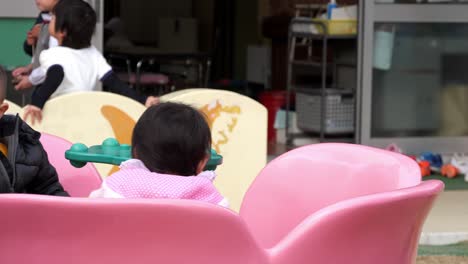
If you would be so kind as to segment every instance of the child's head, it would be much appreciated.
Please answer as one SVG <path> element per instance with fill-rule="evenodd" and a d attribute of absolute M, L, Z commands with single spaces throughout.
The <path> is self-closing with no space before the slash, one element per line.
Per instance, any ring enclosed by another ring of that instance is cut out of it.
<path fill-rule="evenodd" d="M 183 104 L 175 103 L 161 103 L 147 109 L 136 124 L 133 134 L 132 144 L 134 157 L 141 160 L 150 171 L 159 173 L 186 176 L 196 175 L 202 172 L 210 156 L 211 140 L 211 132 L 203 114 L 191 107 Z"/>
<path fill-rule="evenodd" d="M 60 0 L 55 6 L 53 10 L 53 16 L 49 26 L 49 33 L 58 40 L 61 46 L 77 49 L 87 48 L 91 46 L 91 41 L 95 30 L 97 19 L 95 11 L 90 5 L 90 4 L 82 0 Z"/>
<path fill-rule="evenodd" d="M 36 5 L 41 12 L 48 12 L 52 11 L 55 6 L 59 1 L 60 0 L 35 0 L 36 4 Z"/>
<path fill-rule="evenodd" d="M 7 74 L 3 67 L 0 66 L 0 118 L 3 116 L 8 109 L 9 108 L 8 104 L 4 102 L 4 101 L 6 97 L 7 81 Z"/>

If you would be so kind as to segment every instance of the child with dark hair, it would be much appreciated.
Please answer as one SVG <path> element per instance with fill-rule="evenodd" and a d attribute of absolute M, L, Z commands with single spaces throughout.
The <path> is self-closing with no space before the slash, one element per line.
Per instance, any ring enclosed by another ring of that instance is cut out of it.
<path fill-rule="evenodd" d="M 36 20 L 36 22 L 32 29 L 28 32 L 27 37 L 24 43 L 24 49 L 26 53 L 32 56 L 32 61 L 29 65 L 15 69 L 12 74 L 16 82 L 15 88 L 19 90 L 28 89 L 35 85 L 40 85 L 43 81 L 46 74 L 39 69 L 39 58 L 41 53 L 49 48 L 58 46 L 57 40 L 52 36 L 50 36 L 48 29 L 48 24 L 51 19 L 50 13 L 58 2 L 62 0 L 35 0 L 36 5 L 41 12 Z"/>
<path fill-rule="evenodd" d="M 92 7 L 86 2 L 82 0 L 62 0 L 55 5 L 51 21 L 49 25 L 49 33 L 58 40 L 59 46 L 43 51 L 40 57 L 40 67 L 47 74 L 44 83 L 36 89 L 32 96 L 32 103 L 25 108 L 25 119 L 31 117 L 33 123 L 42 119 L 42 109 L 48 99 L 67 94 L 77 92 L 93 91 L 98 81 L 109 87 L 110 91 L 116 93 L 132 98 L 148 106 L 158 103 L 159 101 L 157 97 L 149 97 L 141 96 L 135 91 L 119 80 L 113 72 L 111 67 L 102 55 L 91 43 L 97 21 L 96 14 Z"/>
<path fill-rule="evenodd" d="M 5 71 L 0 66 L 0 193 L 24 193 L 63 196 L 68 196 L 59 181 L 57 173 L 55 169 L 49 162 L 48 157 L 39 140 L 40 134 L 32 129 L 17 116 L 9 115 L 4 115 L 8 108 L 8 104 L 4 102 L 6 95 L 6 87 L 7 77 Z"/>
<path fill-rule="evenodd" d="M 123 163 L 120 171 L 112 175 L 106 179 L 100 189 L 92 193 L 90 197 L 113 198 L 153 198 L 186 199 L 200 200 L 228 207 L 228 202 L 217 190 L 212 182 L 215 177 L 215 173 L 211 171 L 202 172 L 210 157 L 211 141 L 211 132 L 204 116 L 197 110 L 187 105 L 175 103 L 162 103 L 148 109 L 138 121 L 133 132 L 132 145 L 134 159 Z"/>

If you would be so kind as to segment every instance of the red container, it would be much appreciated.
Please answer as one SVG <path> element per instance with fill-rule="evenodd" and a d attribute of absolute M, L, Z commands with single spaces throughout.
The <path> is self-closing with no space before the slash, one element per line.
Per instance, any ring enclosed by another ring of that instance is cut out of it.
<path fill-rule="evenodd" d="M 286 102 L 286 95 L 287 95 L 286 91 L 266 91 L 261 94 L 259 99 L 261 104 L 262 104 L 267 108 L 268 112 L 268 142 L 276 142 L 276 130 L 274 126 L 276 114 L 281 107 L 285 106 Z"/>

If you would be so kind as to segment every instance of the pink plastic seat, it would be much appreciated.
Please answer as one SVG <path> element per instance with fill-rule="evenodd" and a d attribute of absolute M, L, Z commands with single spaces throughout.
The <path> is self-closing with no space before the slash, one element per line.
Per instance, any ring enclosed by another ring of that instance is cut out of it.
<path fill-rule="evenodd" d="M 146 89 L 150 89 L 152 94 L 157 95 L 168 93 L 172 88 L 170 85 L 170 81 L 169 77 L 163 74 L 155 73 L 144 73 L 140 74 L 138 79 L 138 74 L 133 73 L 127 74 L 129 73 L 122 73 L 118 75 L 120 79 L 134 87 L 136 90 L 141 91 Z"/>
<path fill-rule="evenodd" d="M 360 146 L 336 144 L 325 144 L 303 148 L 288 153 L 269 164 L 256 180 L 247 194 L 241 209 L 241 216 L 221 207 L 196 201 L 174 200 L 91 199 L 50 197 L 14 194 L 0 195 L 0 211 L 8 213 L 8 217 L 0 217 L 0 225 L 8 227 L 0 230 L 0 263 L 70 263 L 89 263 L 112 264 L 135 263 L 167 263 L 172 264 L 199 263 L 300 264 L 319 263 L 324 264 L 345 263 L 368 264 L 380 263 L 389 264 L 414 264 L 418 240 L 422 225 L 436 197 L 443 190 L 443 184 L 438 181 L 421 182 L 416 165 L 410 159 L 400 155 Z"/>
<path fill-rule="evenodd" d="M 428 181 L 414 187 L 383 193 L 369 195 L 342 201 L 318 211 L 305 219 L 274 246 L 271 250 L 274 263 L 311 263 L 311 259 L 316 263 L 332 264 L 339 263 L 366 264 L 414 264 L 416 260 L 419 238 L 423 224 L 437 196 L 443 189 L 443 183 L 439 181 Z M 282 221 L 273 218 L 269 221 Z M 283 212 L 288 215 L 288 210 Z"/>
<path fill-rule="evenodd" d="M 0 263 L 33 264 L 82 264 L 86 263 L 113 264 L 146 264 L 163 263 L 167 264 L 210 263 L 236 264 L 243 263 L 268 263 L 266 251 L 259 248 L 238 215 L 228 210 L 211 204 L 185 200 L 145 200 L 64 198 L 27 195 L 0 195 L 0 209 L 8 213 L 8 217 L 0 217 L 0 224 L 8 225 L 0 230 Z"/>
<path fill-rule="evenodd" d="M 280 249 L 309 250 L 308 258 L 318 263 L 393 263 L 406 264 L 413 263 L 417 250 L 418 241 L 423 223 L 436 197 L 443 190 L 443 185 L 440 181 L 421 182 L 420 170 L 416 163 L 406 156 L 378 149 L 363 146 L 346 144 L 319 144 L 304 147 L 287 153 L 272 161 L 257 177 L 244 197 L 240 213 L 261 246 L 275 250 Z M 306 263 L 306 259 L 296 251 L 297 257 L 290 259 L 288 263 Z M 292 255 L 284 252 L 279 254 L 284 261 Z M 293 239 L 301 241 L 309 245 L 308 249 Z"/>
<path fill-rule="evenodd" d="M 170 80 L 169 81 L 169 77 L 163 74 L 153 73 L 144 73 L 140 75 L 140 85 L 168 85 Z M 135 85 L 137 82 L 137 75 L 133 73 L 130 74 L 130 76 L 126 73 L 119 73 L 118 75 L 121 80 L 129 83 L 130 84 Z"/>
<path fill-rule="evenodd" d="M 79 169 L 72 166 L 69 161 L 65 157 L 65 152 L 73 145 L 69 141 L 53 135 L 42 133 L 40 140 L 44 148 L 48 155 L 49 161 L 56 169 L 59 177 L 59 181 L 67 192 L 73 197 L 88 197 L 91 192 L 99 188 L 102 182 L 102 180 L 98 172 L 92 163 L 88 163 L 85 167 Z"/>

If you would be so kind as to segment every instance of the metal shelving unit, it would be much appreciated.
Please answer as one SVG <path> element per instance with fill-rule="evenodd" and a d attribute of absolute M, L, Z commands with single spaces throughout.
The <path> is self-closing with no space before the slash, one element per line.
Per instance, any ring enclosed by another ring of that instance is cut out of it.
<path fill-rule="evenodd" d="M 294 138 L 303 137 L 303 134 L 295 134 L 291 133 L 289 125 L 289 113 L 291 110 L 291 93 L 298 90 L 298 86 L 293 83 L 293 73 L 295 67 L 314 67 L 320 69 L 321 77 L 321 84 L 320 89 L 316 89 L 310 88 L 311 91 L 318 91 L 320 98 L 320 127 L 319 138 L 321 142 L 325 141 L 327 136 L 326 130 L 327 104 L 327 97 L 330 93 L 344 95 L 355 94 L 354 90 L 349 90 L 331 89 L 327 88 L 327 74 L 329 69 L 328 56 L 328 46 L 330 41 L 349 40 L 357 40 L 356 34 L 350 35 L 329 35 L 327 25 L 320 21 L 314 21 L 310 18 L 295 17 L 291 22 L 289 29 L 288 59 L 287 86 L 286 121 L 286 132 L 287 144 L 292 145 Z M 320 61 L 314 60 L 313 55 L 313 41 L 318 41 L 322 42 L 322 53 Z M 296 52 L 296 48 L 300 46 L 307 47 L 307 59 L 295 60 Z M 344 63 L 340 63 L 334 58 L 331 63 L 333 68 L 333 82 L 336 82 L 337 70 L 337 65 L 343 65 L 356 67 L 356 64 Z M 310 32 L 298 31 L 298 27 L 312 29 L 322 29 L 320 30 L 310 30 Z M 306 42 L 298 43 L 301 39 L 306 41 L 309 44 L 303 44 Z M 324 32 L 322 35 L 316 32 Z"/>

